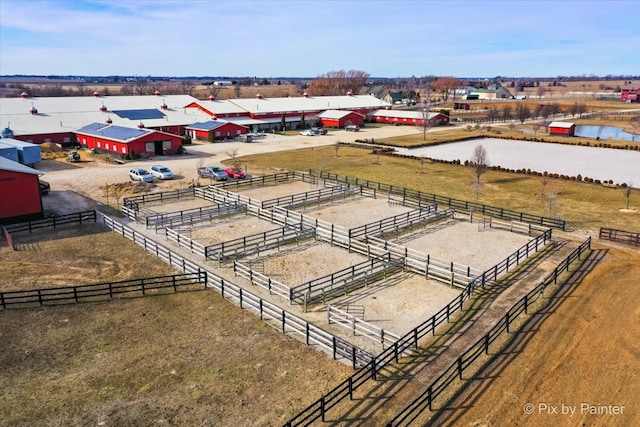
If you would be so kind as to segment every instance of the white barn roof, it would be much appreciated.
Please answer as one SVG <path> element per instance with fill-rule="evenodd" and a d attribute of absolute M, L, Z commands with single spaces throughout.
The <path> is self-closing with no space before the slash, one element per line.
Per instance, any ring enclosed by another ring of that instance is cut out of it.
<path fill-rule="evenodd" d="M 188 95 L 177 95 L 157 96 L 150 96 L 56 97 L 34 98 L 0 98 L 0 126 L 9 128 L 17 135 L 71 132 L 89 123 L 98 122 L 104 123 L 109 119 L 116 125 L 136 128 L 141 121 L 145 127 L 153 127 L 185 125 L 209 119 L 209 115 L 196 109 L 183 107 L 198 100 Z M 32 108 L 37 109 L 37 114 L 30 113 Z"/>
<path fill-rule="evenodd" d="M 0 170 L 5 170 L 14 172 L 30 174 L 39 175 L 43 175 L 43 172 L 37 170 L 1 156 L 0 157 Z"/>
<path fill-rule="evenodd" d="M 423 119 L 423 114 L 421 111 L 399 110 L 389 110 L 383 109 L 372 112 L 372 117 L 387 117 L 396 118 L 419 119 Z M 427 117 L 429 120 L 441 114 L 437 112 L 429 112 Z"/>
<path fill-rule="evenodd" d="M 285 98 L 256 98 L 230 99 L 229 102 L 253 114 L 283 113 L 308 111 L 343 110 L 350 110 L 384 108 L 390 106 L 390 104 L 372 96 L 368 95 L 356 95 L 352 96 L 289 97 Z"/>
<path fill-rule="evenodd" d="M 565 128 L 570 128 L 576 124 L 569 122 L 551 122 L 549 125 L 549 127 Z"/>

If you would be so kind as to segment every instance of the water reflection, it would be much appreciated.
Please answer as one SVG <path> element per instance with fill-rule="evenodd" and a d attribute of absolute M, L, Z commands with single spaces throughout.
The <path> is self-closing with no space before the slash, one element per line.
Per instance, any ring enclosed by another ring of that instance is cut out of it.
<path fill-rule="evenodd" d="M 640 142 L 640 135 L 632 134 L 627 132 L 620 128 L 612 126 L 610 126 L 577 125 L 575 131 L 575 136 L 582 137 L 606 139 L 612 139 L 627 140 L 636 142 Z"/>

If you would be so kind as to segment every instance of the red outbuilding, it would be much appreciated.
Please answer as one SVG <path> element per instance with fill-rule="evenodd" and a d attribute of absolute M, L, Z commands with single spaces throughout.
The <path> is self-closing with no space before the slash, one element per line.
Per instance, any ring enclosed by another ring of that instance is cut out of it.
<path fill-rule="evenodd" d="M 628 103 L 633 103 L 640 102 L 640 85 L 629 83 L 621 88 L 621 100 Z"/>
<path fill-rule="evenodd" d="M 90 149 L 109 153 L 120 158 L 135 158 L 140 155 L 151 157 L 158 155 L 168 155 L 178 153 L 182 146 L 182 139 L 177 135 L 146 129 L 141 122 L 138 128 L 131 128 L 100 123 L 93 123 L 76 130 L 78 144 Z"/>
<path fill-rule="evenodd" d="M 229 139 L 247 133 L 247 128 L 238 124 L 224 121 L 212 120 L 213 121 L 202 122 L 198 122 L 186 127 L 186 129 L 192 139 L 209 141 Z"/>
<path fill-rule="evenodd" d="M 575 130 L 576 125 L 574 123 L 564 122 L 553 122 L 549 124 L 549 134 L 551 135 L 574 136 Z"/>
<path fill-rule="evenodd" d="M 321 122 L 324 127 L 342 128 L 349 125 L 355 125 L 362 126 L 364 123 L 364 115 L 354 111 L 340 110 L 326 110 L 316 116 Z"/>
<path fill-rule="evenodd" d="M 0 157 L 0 222 L 4 224 L 29 221 L 43 218 L 43 207 L 40 190 L 39 177 L 42 173 L 34 169 L 3 157 Z"/>

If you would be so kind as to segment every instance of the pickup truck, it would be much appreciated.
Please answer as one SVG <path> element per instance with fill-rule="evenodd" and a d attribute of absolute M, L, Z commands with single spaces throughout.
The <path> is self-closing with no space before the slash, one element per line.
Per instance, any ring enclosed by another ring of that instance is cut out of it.
<path fill-rule="evenodd" d="M 227 173 L 220 167 L 216 166 L 210 166 L 206 167 L 198 168 L 198 175 L 203 178 L 208 178 L 213 179 L 217 181 L 226 181 L 228 177 Z"/>

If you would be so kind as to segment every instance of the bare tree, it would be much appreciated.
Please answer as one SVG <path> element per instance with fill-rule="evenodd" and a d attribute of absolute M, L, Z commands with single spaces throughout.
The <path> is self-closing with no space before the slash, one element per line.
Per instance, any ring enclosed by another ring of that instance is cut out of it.
<path fill-rule="evenodd" d="M 421 172 L 419 173 L 424 174 L 424 165 L 427 163 L 428 159 L 422 155 L 420 157 Z"/>
<path fill-rule="evenodd" d="M 117 185 L 117 184 L 113 186 L 112 193 L 116 202 L 116 206 L 117 210 L 120 210 L 120 200 L 124 194 L 124 188 L 120 185 Z"/>
<path fill-rule="evenodd" d="M 144 95 L 148 93 L 149 86 L 150 86 L 148 81 L 144 78 L 138 78 L 135 82 L 135 93 L 138 95 Z"/>
<path fill-rule="evenodd" d="M 431 82 L 431 86 L 435 91 L 441 95 L 442 100 L 446 102 L 449 98 L 449 96 L 453 96 L 454 101 L 456 96 L 456 90 L 460 85 L 460 81 L 457 77 L 447 76 L 445 77 L 441 77 Z"/>
<path fill-rule="evenodd" d="M 523 103 L 519 103 L 516 107 L 515 114 L 516 118 L 523 124 L 525 120 L 531 117 L 531 111 L 529 107 L 525 104 Z"/>
<path fill-rule="evenodd" d="M 628 182 L 630 183 L 624 185 L 622 188 L 623 193 L 625 197 L 626 203 L 625 209 L 629 210 L 630 203 L 630 199 L 632 192 L 632 182 Z"/>
<path fill-rule="evenodd" d="M 549 193 L 544 197 L 546 197 L 548 213 L 548 217 L 552 219 L 553 208 L 554 210 L 559 191 L 558 187 L 556 182 L 551 188 Z"/>
<path fill-rule="evenodd" d="M 341 142 L 339 141 L 338 141 L 333 145 L 334 149 L 336 158 L 337 157 L 339 157 L 338 152 L 341 146 Z"/>
<path fill-rule="evenodd" d="M 546 90 L 544 86 L 543 85 L 539 85 L 536 90 L 536 93 L 538 96 L 540 100 L 544 95 L 546 92 Z"/>
<path fill-rule="evenodd" d="M 483 185 L 481 181 L 481 177 L 487 170 L 489 165 L 487 153 L 484 147 L 481 144 L 475 147 L 472 157 L 469 163 L 474 172 L 475 177 L 475 181 L 473 183 L 473 188 L 475 197 L 476 204 Z"/>
<path fill-rule="evenodd" d="M 109 206 L 109 202 L 110 186 L 108 182 L 102 187 L 103 191 L 106 201 L 106 205 Z"/>
<path fill-rule="evenodd" d="M 420 118 L 421 122 L 418 127 L 423 135 L 423 141 L 426 141 L 426 136 L 431 126 L 430 115 L 430 110 L 431 106 L 430 97 L 428 96 L 426 100 L 420 102 Z"/>
<path fill-rule="evenodd" d="M 358 70 L 340 71 L 331 71 L 323 75 L 320 75 L 309 84 L 308 91 L 312 96 L 335 95 L 344 95 L 350 92 L 355 95 L 359 93 L 366 84 L 370 76 L 368 73 Z"/>
<path fill-rule="evenodd" d="M 238 159 L 238 153 L 239 155 L 238 149 L 232 149 L 231 151 L 227 151 L 226 154 L 229 156 L 231 164 L 234 169 L 234 170 L 239 171 L 240 169 L 240 162 Z"/>
<path fill-rule="evenodd" d="M 189 80 L 185 80 L 181 81 L 181 89 L 182 93 L 190 96 L 195 88 L 195 85 Z"/>

